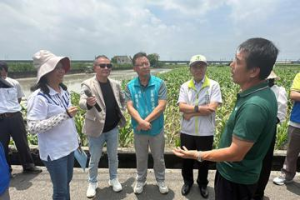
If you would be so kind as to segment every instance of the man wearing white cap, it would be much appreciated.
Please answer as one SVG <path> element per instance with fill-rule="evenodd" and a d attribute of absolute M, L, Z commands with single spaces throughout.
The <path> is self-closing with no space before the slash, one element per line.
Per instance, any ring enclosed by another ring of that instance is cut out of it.
<path fill-rule="evenodd" d="M 183 117 L 181 121 L 181 133 L 180 137 L 181 141 L 181 147 L 185 146 L 187 149 L 202 151 L 212 150 L 212 147 L 215 129 L 215 112 L 217 108 L 222 102 L 220 87 L 218 83 L 206 76 L 207 65 L 208 65 L 206 58 L 202 55 L 196 55 L 191 58 L 189 65 L 191 74 L 192 74 L 193 78 L 182 85 L 180 91 L 178 102 L 180 111 L 183 113 Z M 184 184 L 181 191 L 183 195 L 187 195 L 192 187 L 194 181 L 193 174 L 194 159 L 183 159 L 182 173 Z M 197 181 L 202 197 L 207 199 L 209 194 L 207 189 L 208 179 L 208 161 L 198 163 L 198 176 Z"/>
<path fill-rule="evenodd" d="M 8 147 L 10 140 L 10 136 L 14 141 L 17 149 L 20 156 L 20 160 L 23 167 L 23 173 L 38 173 L 42 171 L 36 167 L 32 158 L 28 144 L 27 138 L 27 134 L 24 123 L 21 111 L 21 107 L 20 102 L 24 94 L 18 81 L 11 78 L 7 77 L 8 73 L 8 66 L 6 62 L 0 61 L 0 109 L 0 128 L 1 132 L 0 137 L 0 141 L 2 144 L 5 152 L 6 158 L 9 164 L 10 171 L 12 171 L 8 154 Z"/>

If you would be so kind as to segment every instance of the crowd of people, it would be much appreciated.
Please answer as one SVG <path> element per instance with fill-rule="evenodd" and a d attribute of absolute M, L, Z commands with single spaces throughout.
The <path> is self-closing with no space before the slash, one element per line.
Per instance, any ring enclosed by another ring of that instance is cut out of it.
<path fill-rule="evenodd" d="M 216 111 L 223 101 L 219 83 L 210 78 L 206 74 L 208 63 L 204 55 L 193 55 L 188 66 L 193 79 L 181 84 L 178 101 L 178 108 L 181 113 L 180 147 L 174 148 L 173 153 L 182 158 L 182 173 L 183 183 L 181 191 L 182 195 L 188 195 L 194 182 L 193 171 L 195 162 L 198 168 L 197 182 L 201 196 L 208 199 L 208 161 L 216 162 L 215 191 L 215 200 L 232 200 L 263 199 L 264 191 L 269 179 L 276 136 L 277 125 L 286 119 L 287 107 L 287 94 L 284 88 L 274 84 L 280 78 L 272 71 L 279 51 L 271 41 L 263 38 L 251 38 L 242 43 L 237 50 L 234 61 L 230 64 L 233 82 L 240 86 L 236 102 L 221 137 L 219 147 L 213 150 Z M 98 181 L 98 167 L 104 145 L 106 145 L 109 165 L 109 184 L 114 192 L 121 192 L 122 186 L 118 179 L 118 162 L 119 128 L 125 126 L 126 122 L 124 112 L 126 108 L 131 118 L 131 124 L 134 134 L 134 145 L 136 156 L 136 180 L 133 190 L 136 194 L 142 193 L 147 180 L 148 156 L 149 148 L 154 162 L 154 173 L 159 192 L 166 195 L 169 191 L 165 178 L 164 150 L 165 146 L 164 125 L 164 113 L 168 99 L 166 82 L 150 73 L 150 63 L 146 53 L 140 51 L 132 57 L 133 70 L 137 73 L 137 77 L 128 82 L 124 92 L 118 81 L 109 78 L 113 66 L 109 58 L 104 55 L 97 56 L 93 64 L 95 76 L 84 81 L 81 85 L 79 107 L 86 111 L 82 132 L 88 137 L 90 156 L 86 197 L 91 198 L 96 196 Z M 33 55 L 33 64 L 37 70 L 37 79 L 27 103 L 27 119 L 28 131 L 33 134 L 37 134 L 40 158 L 50 174 L 53 187 L 53 199 L 70 199 L 70 184 L 73 175 L 74 151 L 80 147 L 80 142 L 73 118 L 79 109 L 72 105 L 67 86 L 63 84 L 64 75 L 71 69 L 69 57 L 57 56 L 46 50 L 41 50 Z M 0 200 L 10 200 L 8 189 L 11 173 L 8 144 L 11 136 L 19 153 L 24 173 L 40 173 L 41 169 L 36 167 L 31 156 L 27 140 L 26 131 L 21 112 L 20 100 L 24 95 L 18 81 L 7 77 L 8 65 L 1 60 L 0 65 L 1 74 L 0 83 L 0 176 Z M 295 77 L 291 89 L 290 98 L 294 103 L 289 123 L 288 134 L 288 147 L 286 159 L 281 171 L 281 175 L 273 180 L 274 184 L 282 185 L 292 181 L 296 173 L 296 166 L 299 152 L 300 128 L 300 72 Z"/>

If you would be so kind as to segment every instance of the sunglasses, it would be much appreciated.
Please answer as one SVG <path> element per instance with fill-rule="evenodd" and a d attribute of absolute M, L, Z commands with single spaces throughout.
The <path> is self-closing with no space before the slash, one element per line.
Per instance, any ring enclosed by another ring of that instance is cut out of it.
<path fill-rule="evenodd" d="M 114 66 L 112 64 L 99 64 L 95 66 L 99 66 L 101 68 L 106 68 L 104 67 L 111 68 Z"/>

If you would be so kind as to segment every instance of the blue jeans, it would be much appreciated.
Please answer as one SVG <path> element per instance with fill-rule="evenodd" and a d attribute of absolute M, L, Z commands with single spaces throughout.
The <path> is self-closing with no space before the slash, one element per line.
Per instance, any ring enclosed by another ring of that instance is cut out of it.
<path fill-rule="evenodd" d="M 118 146 L 119 135 L 119 131 L 118 127 L 115 127 L 115 128 L 107 132 L 103 132 L 99 137 L 88 137 L 89 141 L 90 162 L 89 163 L 89 182 L 92 183 L 96 183 L 97 181 L 98 169 L 98 165 L 102 154 L 102 150 L 105 143 L 106 141 L 108 159 L 109 169 L 110 180 L 117 178 L 118 158 L 117 150 Z"/>
<path fill-rule="evenodd" d="M 73 174 L 74 158 L 74 152 L 73 152 L 68 155 L 59 159 L 52 161 L 49 156 L 48 158 L 48 162 L 43 160 L 43 162 L 50 174 L 51 179 L 53 186 L 53 200 L 70 200 L 70 189 L 69 185 L 72 179 Z"/>

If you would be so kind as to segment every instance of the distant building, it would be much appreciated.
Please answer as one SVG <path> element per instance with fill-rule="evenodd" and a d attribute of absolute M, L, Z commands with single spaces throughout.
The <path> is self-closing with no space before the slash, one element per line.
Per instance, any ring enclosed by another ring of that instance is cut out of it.
<path fill-rule="evenodd" d="M 296 60 L 298 61 L 293 61 L 290 63 L 295 64 L 300 64 L 300 59 Z"/>
<path fill-rule="evenodd" d="M 118 64 L 131 64 L 131 58 L 128 56 L 115 56 L 111 59 L 113 60 Z"/>

